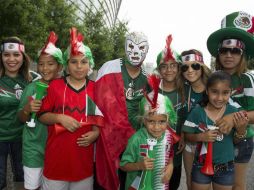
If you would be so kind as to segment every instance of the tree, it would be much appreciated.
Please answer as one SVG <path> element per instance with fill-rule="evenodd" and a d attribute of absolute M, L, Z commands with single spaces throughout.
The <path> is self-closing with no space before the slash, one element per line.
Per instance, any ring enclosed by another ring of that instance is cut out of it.
<path fill-rule="evenodd" d="M 74 14 L 77 9 L 74 5 L 68 4 L 67 5 L 66 0 L 53 0 L 55 1 L 48 0 L 48 2 L 46 5 L 46 13 L 45 17 L 48 22 L 48 31 L 56 31 L 54 32 L 58 35 L 59 41 L 58 39 L 57 46 L 59 47 L 64 51 L 66 50 L 69 44 L 69 32 L 70 28 L 74 26 L 78 28 L 80 30 L 81 26 L 76 15 Z"/>
<path fill-rule="evenodd" d="M 113 45 L 113 53 L 112 58 L 115 59 L 120 57 L 124 57 L 125 55 L 125 42 L 126 34 L 128 31 L 128 27 L 127 29 L 128 22 L 124 22 L 118 21 L 112 31 Z"/>
<path fill-rule="evenodd" d="M 125 37 L 128 30 L 127 27 L 128 23 L 124 22 L 118 21 L 112 29 L 106 26 L 103 20 L 103 12 L 104 11 L 100 10 L 94 13 L 91 6 L 86 13 L 83 21 L 83 25 L 84 25 L 83 29 L 85 36 L 85 42 L 92 50 L 96 65 L 95 68 L 99 68 L 107 61 L 118 58 L 121 58 L 125 56 L 125 46 L 124 48 L 125 41 Z"/>
<path fill-rule="evenodd" d="M 113 50 L 111 34 L 110 28 L 109 28 L 104 24 L 103 19 L 103 13 L 101 10 L 95 13 L 94 14 L 91 7 L 85 14 L 84 17 L 82 30 L 85 37 L 85 39 L 84 43 L 90 47 L 92 51 L 95 61 L 95 68 L 99 68 L 104 62 L 111 59 Z"/>
<path fill-rule="evenodd" d="M 17 36 L 23 40 L 25 44 L 26 48 L 26 52 L 34 59 L 36 59 L 38 50 L 40 50 L 45 42 L 50 31 L 53 30 L 58 34 L 61 40 L 59 40 L 61 48 L 66 48 L 67 42 L 68 31 L 70 27 L 74 25 L 78 25 L 74 16 L 75 7 L 71 5 L 67 4 L 65 0 L 56 0 L 52 1 L 48 0 L 9 0 L 7 1 L 2 1 L 0 8 L 0 21 L 1 25 L 0 32 L 1 36 L 0 37 L 1 40 L 6 37 L 11 36 Z"/>
<path fill-rule="evenodd" d="M 0 21 L 1 25 L 0 30 L 0 40 L 6 37 L 13 36 L 17 36 L 24 41 L 27 53 L 36 61 L 38 49 L 39 51 L 44 44 L 50 31 L 54 31 L 58 35 L 59 39 L 57 43 L 58 48 L 59 46 L 64 52 L 69 44 L 69 31 L 71 27 L 75 27 L 84 35 L 85 39 L 84 43 L 90 47 L 93 53 L 97 69 L 105 62 L 112 59 L 124 56 L 124 41 L 127 30 L 127 23 L 118 22 L 113 29 L 106 26 L 103 20 L 104 15 L 102 9 L 94 13 L 92 7 L 85 12 L 84 19 L 82 20 L 76 15 L 77 7 L 73 4 L 67 3 L 67 0 L 18 0 L 9 0 L 7 1 L 1 1 L 0 12 Z"/>

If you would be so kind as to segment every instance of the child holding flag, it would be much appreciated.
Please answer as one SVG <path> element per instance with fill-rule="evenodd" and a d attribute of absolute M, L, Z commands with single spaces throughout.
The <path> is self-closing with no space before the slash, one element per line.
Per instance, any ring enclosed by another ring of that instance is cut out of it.
<path fill-rule="evenodd" d="M 26 123 L 24 126 L 22 143 L 23 141 L 23 148 L 22 152 L 23 162 L 24 176 L 25 184 L 24 182 L 25 189 L 38 189 L 41 185 L 42 173 L 44 161 L 44 155 L 45 147 L 47 136 L 47 128 L 35 118 L 35 127 L 31 128 Z M 48 38 L 47 42 L 43 48 L 39 53 L 37 69 L 42 78 L 39 81 L 43 83 L 47 84 L 52 80 L 58 77 L 61 70 L 63 62 L 61 50 L 55 46 L 55 42 L 57 41 L 57 37 L 55 33 L 51 32 Z M 37 100 L 33 99 L 29 101 L 29 98 L 32 98 L 36 93 L 36 84 L 38 80 L 29 84 L 25 89 L 22 95 L 21 100 L 19 106 L 19 117 L 22 122 L 27 122 L 31 117 L 31 113 L 35 113 L 38 112 L 41 106 L 41 100 Z"/>
<path fill-rule="evenodd" d="M 169 183 L 173 170 L 173 145 L 174 141 L 172 128 L 170 130 L 169 123 L 176 123 L 176 113 L 174 112 L 172 104 L 168 98 L 158 93 L 159 82 L 157 82 L 157 89 L 153 87 L 154 91 L 148 94 L 141 102 L 141 111 L 144 118 L 144 127 L 139 130 L 129 139 L 127 147 L 121 159 L 121 164 L 120 162 L 121 169 L 127 172 L 126 189 L 144 189 L 148 190 L 157 189 L 168 189 Z M 153 79 L 155 82 L 157 79 Z"/>
<path fill-rule="evenodd" d="M 231 80 L 230 75 L 222 71 L 216 71 L 208 79 L 206 87 L 206 91 L 207 97 L 202 101 L 202 106 L 198 105 L 192 110 L 184 124 L 183 130 L 188 141 L 193 142 L 198 142 L 192 169 L 192 181 L 191 188 L 197 190 L 208 190 L 212 184 L 213 186 L 213 190 L 231 190 L 234 182 L 234 147 L 233 143 L 234 137 L 245 134 L 247 123 L 248 125 L 248 119 L 243 112 L 236 112 L 239 110 L 228 103 L 231 92 Z M 219 130 L 219 128 L 215 126 L 216 121 L 226 115 L 230 114 L 234 112 L 234 117 L 235 129 L 228 134 L 222 134 Z M 206 149 L 205 143 L 213 141 L 212 155 L 210 158 L 210 165 L 205 164 L 209 157 L 203 155 L 210 153 Z M 212 171 L 204 172 L 206 166 L 210 166 Z"/>
<path fill-rule="evenodd" d="M 99 128 L 96 126 L 102 126 L 101 113 L 92 100 L 94 96 L 94 82 L 88 79 L 88 73 L 94 65 L 91 49 L 83 44 L 83 35 L 77 32 L 76 28 L 72 28 L 70 32 L 71 34 L 71 43 L 64 54 L 64 60 L 69 74 L 61 79 L 57 79 L 51 82 L 48 89 L 47 96 L 43 99 L 41 109 L 39 115 L 39 120 L 48 126 L 48 138 L 45 153 L 45 161 L 43 175 L 43 190 L 73 189 L 78 190 L 89 190 L 93 189 L 93 180 L 94 142 L 99 135 Z"/>

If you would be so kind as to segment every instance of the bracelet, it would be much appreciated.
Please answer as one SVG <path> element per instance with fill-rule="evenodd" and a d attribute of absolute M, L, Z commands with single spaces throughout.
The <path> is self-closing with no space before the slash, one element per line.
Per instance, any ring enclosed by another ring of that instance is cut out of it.
<path fill-rule="evenodd" d="M 243 139 L 246 138 L 247 134 L 247 130 L 246 129 L 244 134 L 239 134 L 237 133 L 239 132 L 235 131 L 234 136 L 239 139 Z"/>
<path fill-rule="evenodd" d="M 30 113 L 23 109 L 23 113 L 28 116 L 30 115 Z"/>

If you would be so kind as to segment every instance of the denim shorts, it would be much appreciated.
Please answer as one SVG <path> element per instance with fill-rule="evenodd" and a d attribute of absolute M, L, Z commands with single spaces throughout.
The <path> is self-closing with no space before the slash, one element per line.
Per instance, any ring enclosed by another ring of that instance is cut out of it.
<path fill-rule="evenodd" d="M 199 184 L 207 184 L 214 183 L 225 186 L 232 186 L 234 183 L 234 165 L 233 161 L 232 161 L 225 164 L 226 167 L 223 167 L 223 169 L 214 170 L 214 175 L 206 175 L 201 172 L 202 165 L 197 163 L 195 163 L 193 164 L 192 173 L 192 181 Z"/>
<path fill-rule="evenodd" d="M 235 145 L 235 162 L 238 163 L 248 163 L 250 160 L 252 155 L 253 149 L 253 138 L 246 138 Z"/>

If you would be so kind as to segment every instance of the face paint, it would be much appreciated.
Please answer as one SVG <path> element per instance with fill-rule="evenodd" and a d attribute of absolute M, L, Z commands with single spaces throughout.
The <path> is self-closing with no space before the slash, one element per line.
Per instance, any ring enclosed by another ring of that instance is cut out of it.
<path fill-rule="evenodd" d="M 149 47 L 148 43 L 147 38 L 144 34 L 135 32 L 130 34 L 126 37 L 125 50 L 128 61 L 134 66 L 140 66 L 144 60 L 148 51 Z"/>

